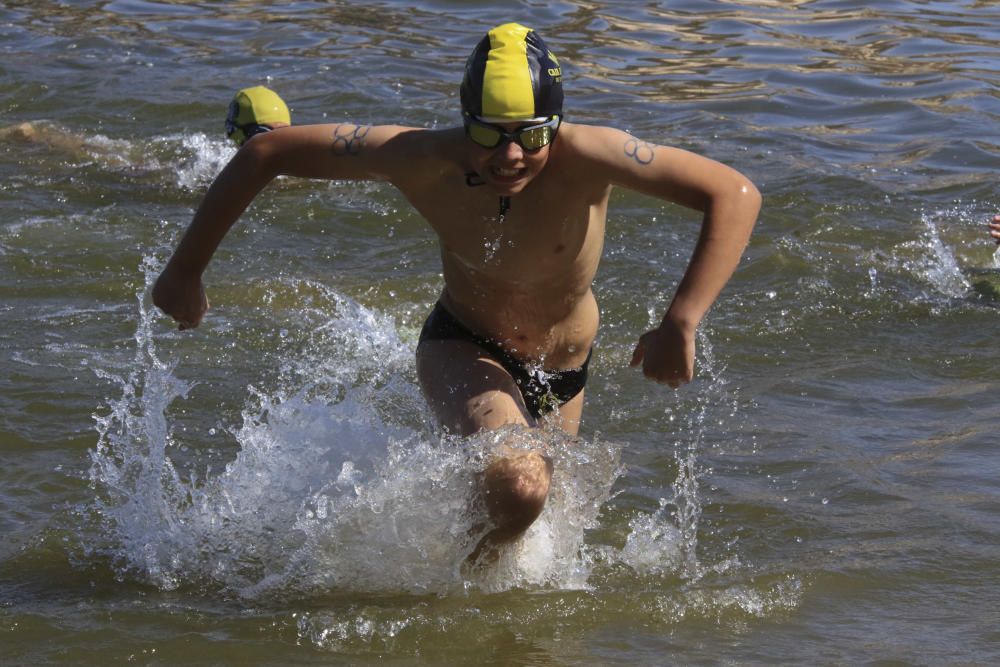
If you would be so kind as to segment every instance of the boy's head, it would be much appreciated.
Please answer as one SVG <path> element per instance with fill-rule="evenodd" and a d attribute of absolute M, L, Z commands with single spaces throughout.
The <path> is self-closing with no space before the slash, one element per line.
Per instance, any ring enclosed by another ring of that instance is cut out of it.
<path fill-rule="evenodd" d="M 502 196 L 516 194 L 541 172 L 548 160 L 550 146 L 561 124 L 563 99 L 561 67 L 540 36 L 531 29 L 516 23 L 507 23 L 490 30 L 468 58 L 460 91 L 465 132 L 470 141 L 468 159 L 473 170 Z"/>
<path fill-rule="evenodd" d="M 229 105 L 225 127 L 227 136 L 240 146 L 256 134 L 291 125 L 290 113 L 284 101 L 273 91 L 263 86 L 255 86 L 238 91 Z"/>

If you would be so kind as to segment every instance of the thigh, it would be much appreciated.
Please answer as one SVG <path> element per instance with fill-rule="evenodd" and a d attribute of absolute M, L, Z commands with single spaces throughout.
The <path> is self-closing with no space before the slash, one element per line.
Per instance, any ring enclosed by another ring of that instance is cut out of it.
<path fill-rule="evenodd" d="M 519 390 L 511 375 L 479 346 L 465 340 L 426 340 L 417 347 L 417 372 L 422 391 L 441 425 L 460 435 L 469 435 L 484 429 L 491 430 L 507 424 L 535 425 L 535 421 L 527 412 Z"/>
<path fill-rule="evenodd" d="M 574 437 L 578 434 L 582 417 L 584 401 L 584 390 L 581 390 L 578 394 L 565 403 L 559 406 L 558 410 L 543 416 L 542 420 L 547 423 L 552 423 Z"/>

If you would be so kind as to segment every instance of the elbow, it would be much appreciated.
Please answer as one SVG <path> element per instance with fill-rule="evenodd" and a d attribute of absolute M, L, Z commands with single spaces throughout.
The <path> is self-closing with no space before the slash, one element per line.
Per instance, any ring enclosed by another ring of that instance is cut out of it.
<path fill-rule="evenodd" d="M 718 165 L 719 169 L 707 179 L 699 197 L 690 203 L 691 207 L 706 213 L 717 213 L 738 211 L 748 213 L 754 218 L 759 211 L 762 203 L 762 196 L 760 192 L 751 180 L 738 171 L 729 167 Z"/>
<path fill-rule="evenodd" d="M 745 244 L 753 230 L 762 204 L 762 195 L 751 181 L 737 172 L 733 172 L 733 178 L 720 180 L 709 196 L 703 232 L 711 238 L 722 239 L 739 239 Z"/>
<path fill-rule="evenodd" d="M 748 179 L 743 176 L 740 188 L 740 194 L 744 201 L 746 206 L 754 211 L 754 217 L 759 211 L 762 204 L 762 195 L 755 185 Z"/>
<path fill-rule="evenodd" d="M 734 177 L 715 193 L 712 204 L 713 209 L 730 212 L 727 217 L 735 213 L 737 217 L 746 220 L 751 228 L 754 224 L 762 204 L 762 195 L 755 185 L 747 178 L 741 174 L 734 172 Z"/>
<path fill-rule="evenodd" d="M 760 209 L 762 202 L 762 196 L 760 192 L 752 182 L 746 177 L 737 173 L 733 179 L 732 183 L 726 188 L 726 195 L 730 198 L 737 202 L 740 208 L 753 213 L 755 218 Z"/>

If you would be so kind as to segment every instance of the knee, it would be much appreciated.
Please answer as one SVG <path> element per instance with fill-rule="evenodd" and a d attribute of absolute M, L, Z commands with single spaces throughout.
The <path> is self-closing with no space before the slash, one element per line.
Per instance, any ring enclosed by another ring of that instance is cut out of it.
<path fill-rule="evenodd" d="M 528 452 L 502 458 L 489 465 L 484 473 L 483 484 L 484 497 L 490 517 L 499 529 L 511 538 L 515 537 L 526 530 L 542 512 L 549 492 L 552 470 L 552 460 L 536 452 Z"/>

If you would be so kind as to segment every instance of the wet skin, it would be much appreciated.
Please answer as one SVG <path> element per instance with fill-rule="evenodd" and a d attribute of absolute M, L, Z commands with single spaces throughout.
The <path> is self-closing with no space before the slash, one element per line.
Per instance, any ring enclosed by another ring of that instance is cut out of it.
<path fill-rule="evenodd" d="M 631 362 L 649 378 L 676 388 L 694 377 L 695 329 L 738 263 L 760 206 L 760 195 L 746 177 L 719 163 L 678 149 L 646 143 L 612 128 L 563 123 L 552 145 L 528 152 L 512 141 L 488 150 L 467 139 L 462 128 L 431 130 L 394 126 L 321 125 L 283 128 L 252 137 L 213 183 L 179 246 L 153 289 L 154 302 L 184 328 L 197 326 L 208 306 L 201 278 L 217 246 L 257 193 L 278 175 L 345 180 L 381 180 L 391 182 L 429 223 L 440 243 L 444 284 L 440 301 L 470 332 L 497 342 L 512 356 L 553 370 L 579 367 L 587 357 L 597 332 L 599 313 L 591 286 L 602 253 L 608 201 L 613 186 L 624 187 L 703 212 L 702 230 L 688 267 L 660 324 L 640 337 Z M 511 424 L 533 427 L 542 424 L 527 413 L 518 388 L 508 373 L 479 347 L 465 340 L 433 340 L 419 344 L 416 361 L 419 381 L 434 415 L 447 430 L 466 435 Z M 551 482 L 552 464 L 539 452 L 500 451 L 483 474 L 483 495 L 494 525 L 487 544 L 515 539 L 540 513 Z M 582 392 L 545 420 L 575 435 L 578 431 L 584 402 Z M 499 220 L 498 198 L 510 197 L 510 210 Z M 465 176 L 477 172 L 485 185 L 470 188 Z M 513 132 L 525 123 L 510 123 L 504 127 Z M 623 296 L 648 301 L 649 294 Z"/>

